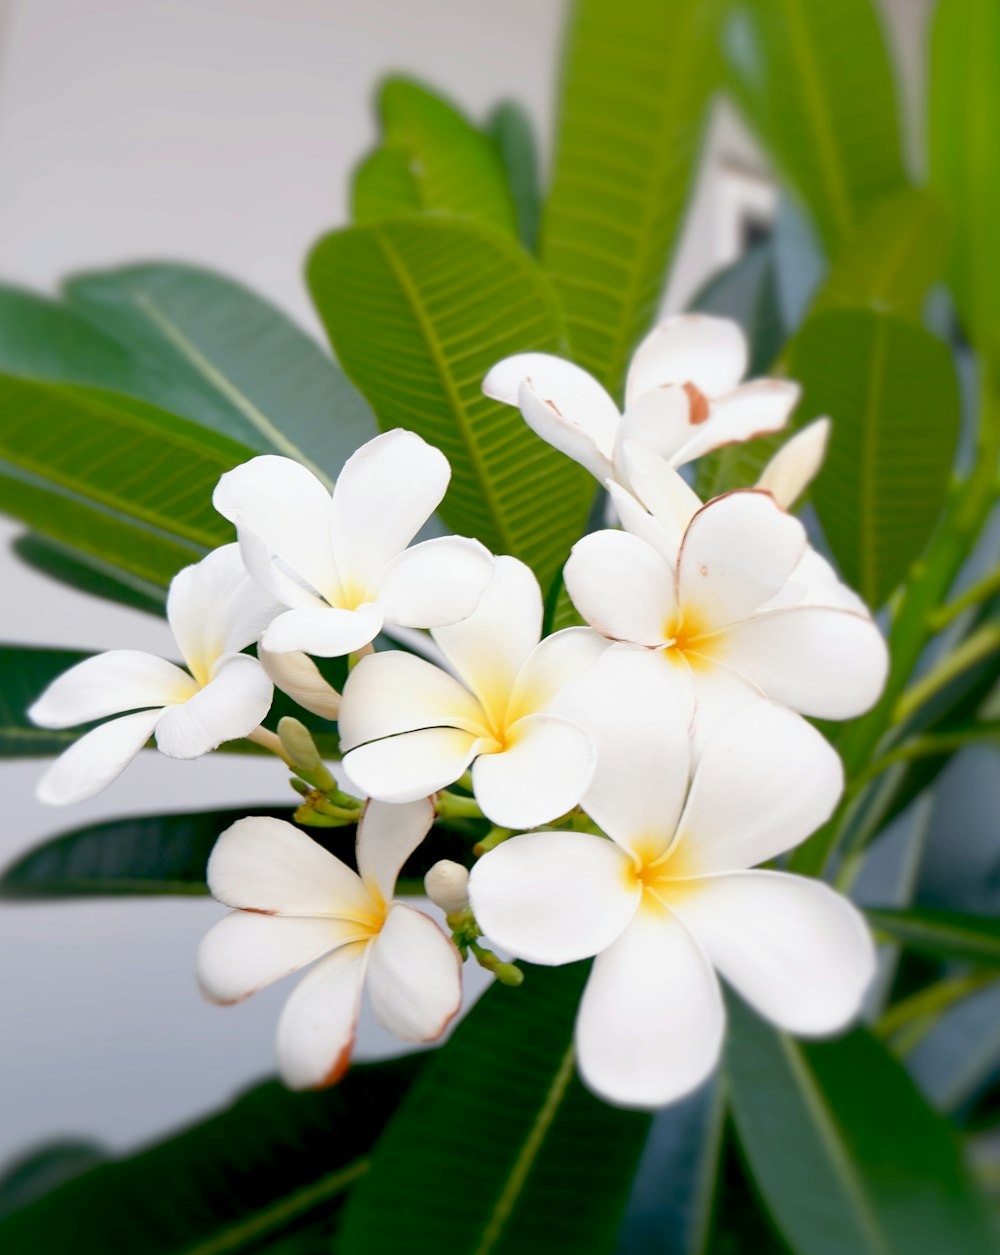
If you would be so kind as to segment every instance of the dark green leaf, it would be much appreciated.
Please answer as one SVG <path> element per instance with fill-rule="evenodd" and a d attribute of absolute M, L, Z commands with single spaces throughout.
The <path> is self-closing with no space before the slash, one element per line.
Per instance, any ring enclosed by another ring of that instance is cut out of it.
<path fill-rule="evenodd" d="M 495 552 L 515 555 L 532 565 L 544 585 L 548 583 L 583 530 L 593 492 L 591 477 L 530 432 L 516 408 L 501 405 L 483 396 L 480 385 L 488 370 L 503 357 L 526 350 L 558 352 L 562 345 L 561 323 L 553 296 L 536 264 L 512 239 L 488 227 L 457 219 L 412 217 L 336 232 L 319 243 L 309 262 L 309 285 L 342 363 L 372 402 L 383 430 L 402 425 L 415 431 L 448 455 L 454 474 L 440 514 L 454 532 L 475 536 Z"/>
<path fill-rule="evenodd" d="M 44 1146 L 22 1156 L 7 1166 L 0 1181 L 0 1219 L 38 1199 L 77 1176 L 107 1160 L 108 1154 L 95 1144 L 79 1141 L 65 1141 Z"/>
<path fill-rule="evenodd" d="M 60 753 L 81 735 L 78 730 L 57 730 L 37 728 L 28 721 L 25 712 L 43 690 L 57 675 L 90 655 L 85 652 L 14 645 L 0 645 L 0 757 L 35 757 Z"/>
<path fill-rule="evenodd" d="M 552 186 L 543 217 L 540 255 L 565 310 L 573 357 L 615 393 L 620 387 L 631 352 L 655 315 L 668 265 L 676 248 L 697 166 L 709 99 L 718 81 L 717 34 L 719 10 L 715 0 L 576 0 L 570 23 Z"/>
<path fill-rule="evenodd" d="M 1000 919 L 990 916 L 971 916 L 956 912 L 926 909 L 912 910 L 891 910 L 866 908 L 866 913 L 872 926 L 910 948 L 935 957 L 992 966 L 1000 966 Z"/>
<path fill-rule="evenodd" d="M 213 1255 L 275 1250 L 274 1243 L 303 1231 L 324 1228 L 329 1236 L 344 1195 L 368 1170 L 368 1154 L 381 1129 L 421 1067 L 419 1056 L 355 1068 L 337 1088 L 319 1093 L 291 1094 L 275 1081 L 255 1088 L 224 1112 L 142 1153 L 97 1167 L 0 1222 L 0 1244 L 6 1255 L 52 1255 L 69 1250 L 85 1255 Z"/>
<path fill-rule="evenodd" d="M 733 998 L 727 1064 L 736 1127 L 754 1176 L 782 1232 L 798 1255 L 935 1255 L 953 1251 L 968 1255 L 988 1255 L 996 1249 L 986 1208 L 967 1174 L 956 1139 L 945 1121 L 930 1109 L 900 1065 L 861 1028 L 836 1041 L 802 1044 L 773 1029 Z"/>
<path fill-rule="evenodd" d="M 880 197 L 905 185 L 894 83 L 879 20 L 871 0 L 736 0 L 727 40 L 730 86 L 739 106 L 778 169 L 808 209 L 827 248 L 833 252 Z"/>
<path fill-rule="evenodd" d="M 689 309 L 735 320 L 742 327 L 751 348 L 747 376 L 753 378 L 767 373 L 776 360 L 788 335 L 781 311 L 778 295 L 773 241 L 765 240 L 753 246 L 739 258 L 713 275 L 691 300 Z"/>
<path fill-rule="evenodd" d="M 947 348 L 922 328 L 891 315 L 861 310 L 833 310 L 810 318 L 792 345 L 788 373 L 803 384 L 804 394 L 799 410 L 804 419 L 827 413 L 834 421 L 827 461 L 811 491 L 829 544 L 847 580 L 871 606 L 880 606 L 900 582 L 931 536 L 944 504 L 959 427 L 960 401 L 953 364 Z"/>
<path fill-rule="evenodd" d="M 358 223 L 369 223 L 411 212 L 442 212 L 475 219 L 512 234 L 515 230 L 514 204 L 498 146 L 490 136 L 475 128 L 453 105 L 425 87 L 406 79 L 391 77 L 383 86 L 378 100 L 383 132 L 383 145 L 362 164 L 356 173 L 353 195 L 353 219 Z"/>
<path fill-rule="evenodd" d="M 338 1255 L 406 1250 L 411 1255 L 439 1255 L 446 1250 L 471 1255 L 549 1255 L 556 1251 L 601 1255 L 613 1248 L 614 1237 L 649 1126 L 649 1116 L 609 1107 L 587 1093 L 573 1073 L 572 1027 L 588 964 L 554 969 L 528 967 L 522 988 L 490 988 L 443 1049 L 436 1053 L 380 1141 L 370 1174 L 353 1196 L 344 1217 L 337 1247 Z"/>
<path fill-rule="evenodd" d="M 541 212 L 541 196 L 538 153 L 531 120 L 524 108 L 515 101 L 504 101 L 494 109 L 487 120 L 486 129 L 498 145 L 514 204 L 518 234 L 522 244 L 531 253 L 537 252 L 539 223 Z"/>
<path fill-rule="evenodd" d="M 62 545 L 33 534 L 29 534 L 16 539 L 12 547 L 19 559 L 40 573 L 85 593 L 157 615 L 163 615 L 165 611 L 165 591 L 163 586 L 148 582 L 92 557 L 85 557 Z"/>

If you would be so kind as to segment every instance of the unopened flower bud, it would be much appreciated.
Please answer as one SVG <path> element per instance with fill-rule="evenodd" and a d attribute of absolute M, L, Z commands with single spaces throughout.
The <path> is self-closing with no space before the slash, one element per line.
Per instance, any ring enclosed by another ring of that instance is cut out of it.
<path fill-rule="evenodd" d="M 432 866 L 425 876 L 424 882 L 425 892 L 432 902 L 447 914 L 453 914 L 464 910 L 468 904 L 468 888 L 469 872 L 464 866 L 449 860 L 441 860 Z"/>
<path fill-rule="evenodd" d="M 278 722 L 277 729 L 282 746 L 296 768 L 309 773 L 315 772 L 322 764 L 317 748 L 310 732 L 298 719 L 286 715 Z"/>

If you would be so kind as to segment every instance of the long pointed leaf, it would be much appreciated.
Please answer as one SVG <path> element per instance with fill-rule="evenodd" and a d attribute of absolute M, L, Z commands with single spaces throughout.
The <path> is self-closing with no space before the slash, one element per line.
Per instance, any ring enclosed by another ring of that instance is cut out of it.
<path fill-rule="evenodd" d="M 910 948 L 937 958 L 956 960 L 991 966 L 1000 966 L 1000 920 L 995 917 L 966 915 L 958 912 L 928 909 L 908 910 L 892 910 L 867 908 L 866 913 L 873 926 Z"/>

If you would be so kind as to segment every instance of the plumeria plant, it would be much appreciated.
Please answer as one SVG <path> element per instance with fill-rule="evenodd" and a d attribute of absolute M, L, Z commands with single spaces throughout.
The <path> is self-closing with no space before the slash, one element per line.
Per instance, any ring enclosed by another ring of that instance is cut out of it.
<path fill-rule="evenodd" d="M 240 751 L 279 759 L 291 776 L 285 803 L 234 797 L 231 812 L 138 817 L 70 831 L 17 860 L 0 885 L 9 896 L 207 891 L 226 907 L 189 963 L 206 998 L 226 1006 L 294 975 L 277 1026 L 277 1081 L 143 1157 L 74 1174 L 31 1163 L 47 1183 L 0 1220 L 5 1251 L 553 1252 L 794 1250 L 797 1255 L 988 1255 L 997 1248 L 989 1202 L 1000 1051 L 974 1018 L 999 1006 L 1000 932 L 995 917 L 920 888 L 929 811 L 951 754 L 994 738 L 1000 640 L 988 524 L 997 499 L 1000 250 L 969 176 L 1000 193 L 980 114 L 1000 123 L 1000 20 L 987 0 L 942 0 L 932 32 L 930 179 L 911 178 L 902 157 L 890 61 L 868 0 L 709 0 L 581 0 L 572 6 L 554 170 L 542 194 L 526 116 L 505 103 L 480 127 L 427 88 L 395 78 L 380 93 L 383 138 L 355 172 L 351 224 L 320 240 L 308 260 L 308 282 L 340 367 L 267 304 L 221 276 L 176 265 L 141 266 L 71 280 L 64 304 L 0 290 L 0 505 L 33 529 L 17 546 L 23 559 L 74 586 L 166 615 L 182 664 L 125 648 L 87 657 L 34 647 L 5 648 L 0 747 L 55 755 L 37 782 L 41 800 L 66 807 L 110 789 L 147 744 L 174 759 Z M 770 234 L 717 274 L 682 313 L 658 313 L 712 101 L 723 92 L 742 110 L 789 196 Z M 401 1058 L 377 1065 L 352 1061 L 359 1016 L 370 1015 L 400 1043 Z M 478 1001 L 463 989 L 463 971 L 478 965 L 493 979 Z M 979 387 L 962 403 L 956 366 Z"/>

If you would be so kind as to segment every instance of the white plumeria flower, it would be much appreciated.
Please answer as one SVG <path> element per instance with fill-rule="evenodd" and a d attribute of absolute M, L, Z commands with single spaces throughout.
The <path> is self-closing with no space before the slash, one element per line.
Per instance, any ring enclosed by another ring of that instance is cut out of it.
<path fill-rule="evenodd" d="M 676 468 L 726 444 L 745 441 L 783 428 L 802 392 L 792 381 L 764 379 L 739 386 L 749 361 L 745 337 L 736 322 L 700 315 L 683 315 L 661 322 L 640 344 L 629 367 L 623 415 L 605 389 L 585 371 L 564 359 L 540 353 L 521 354 L 500 361 L 488 374 L 482 386 L 486 395 L 520 408 L 526 422 L 540 437 L 580 463 L 602 482 L 609 479 L 628 484 L 620 452 L 627 440 L 649 447 Z"/>
<path fill-rule="evenodd" d="M 788 511 L 816 477 L 823 465 L 830 437 L 831 423 L 829 418 L 823 417 L 815 420 L 803 428 L 792 437 L 776 452 L 765 466 L 755 486 L 770 493 L 779 506 Z"/>
<path fill-rule="evenodd" d="M 582 833 L 542 832 L 514 837 L 480 859 L 470 875 L 470 898 L 478 923 L 491 941 L 530 962 L 559 965 L 597 955 L 578 1013 L 575 1049 L 581 1074 L 591 1089 L 614 1103 L 645 1108 L 673 1101 L 693 1089 L 712 1071 L 720 1053 L 726 1018 L 715 969 L 768 1020 L 793 1033 L 826 1036 L 854 1019 L 875 969 L 874 946 L 856 908 L 819 881 L 775 871 L 749 869 L 795 846 L 830 816 L 843 786 L 838 756 L 813 727 L 785 708 L 754 700 L 735 711 L 710 739 L 690 784 L 687 693 L 670 667 L 651 674 L 633 651 L 609 651 L 574 690 L 598 753 L 598 767 L 583 806 L 612 839 Z"/>
<path fill-rule="evenodd" d="M 217 510 L 235 524 L 247 569 L 265 590 L 288 608 L 269 625 L 261 644 L 270 654 L 300 652 L 334 658 L 359 650 L 371 642 L 386 624 L 422 629 L 460 621 L 472 611 L 492 573 L 492 556 L 478 541 L 457 537 L 437 538 L 406 548 L 443 498 L 451 473 L 446 457 L 415 434 L 398 428 L 369 441 L 346 461 L 331 494 L 313 474 L 294 460 L 271 455 L 259 456 L 223 475 L 212 498 Z"/>
<path fill-rule="evenodd" d="M 47 803 L 61 805 L 85 800 L 112 783 L 154 733 L 159 750 L 171 758 L 192 759 L 253 732 L 270 709 L 273 686 L 257 659 L 239 652 L 254 641 L 281 608 L 246 575 L 237 544 L 219 548 L 173 577 L 167 600 L 167 618 L 188 671 L 156 656 L 133 650 L 113 650 L 81 662 L 53 681 L 29 710 L 29 717 L 41 727 L 64 728 L 119 714 L 81 737 L 55 761 L 38 785 L 38 797 Z"/>
<path fill-rule="evenodd" d="M 224 1004 L 237 1002 L 279 979 L 320 960 L 291 993 L 278 1023 L 277 1048 L 281 1076 L 292 1089 L 320 1088 L 337 1082 L 349 1064 L 364 985 L 379 1023 L 405 1042 L 437 1040 L 457 1013 L 461 1002 L 461 960 L 451 939 L 425 914 L 392 898 L 401 867 L 427 834 L 435 813 L 427 798 L 402 807 L 369 802 L 356 835 L 358 874 L 290 823 L 269 817 L 241 819 L 220 836 L 208 864 L 208 883 L 213 896 L 234 909 L 205 936 L 198 954 L 198 978 L 207 997 Z"/>
<path fill-rule="evenodd" d="M 599 634 L 584 628 L 569 628 L 540 641 L 543 611 L 541 590 L 530 568 L 512 557 L 499 557 L 493 578 L 474 613 L 460 624 L 432 630 L 431 634 L 458 678 L 424 660 L 403 652 L 385 652 L 363 658 L 351 673 L 344 691 L 339 727 L 345 771 L 358 790 L 385 801 L 402 802 L 437 791 L 458 780 L 471 765 L 475 797 L 486 816 L 500 826 L 526 828 L 548 822 L 577 805 L 589 782 L 595 761 L 590 741 L 578 727 L 548 711 L 562 688 L 593 663 L 608 645 Z"/>
<path fill-rule="evenodd" d="M 804 714 L 831 719 L 848 719 L 870 708 L 882 693 L 889 657 L 883 637 L 861 601 L 838 581 L 828 564 L 809 546 L 803 524 L 780 508 L 766 491 L 737 490 L 702 505 L 690 488 L 654 454 L 629 445 L 629 468 L 648 509 L 618 486 L 612 495 L 626 531 L 597 531 L 577 542 L 563 572 L 567 591 L 584 620 L 613 640 L 643 647 L 650 668 L 673 663 L 689 671 L 698 699 L 696 734 L 699 745 L 725 711 L 750 694 L 762 695 Z"/>

